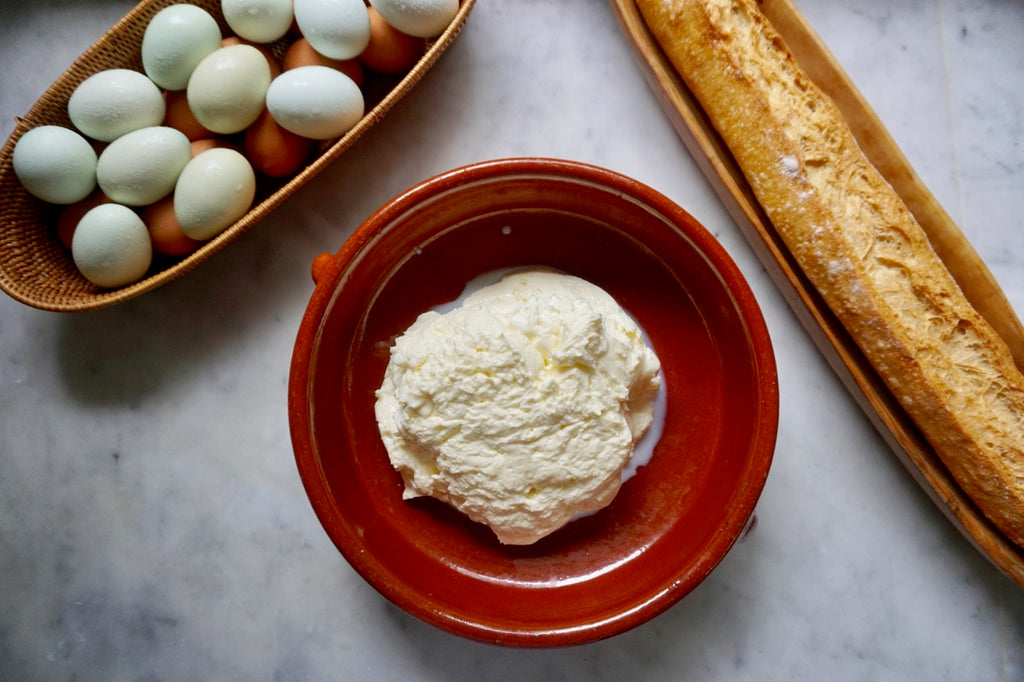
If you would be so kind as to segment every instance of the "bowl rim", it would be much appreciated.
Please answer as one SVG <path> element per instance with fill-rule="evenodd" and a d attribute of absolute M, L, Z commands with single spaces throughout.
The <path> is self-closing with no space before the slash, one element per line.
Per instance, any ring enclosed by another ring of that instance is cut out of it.
<path fill-rule="evenodd" d="M 335 254 L 319 254 L 312 266 L 315 287 L 297 333 L 290 371 L 288 393 L 290 430 L 298 473 L 313 509 L 328 536 L 357 573 L 384 597 L 413 616 L 442 629 L 469 639 L 519 647 L 546 647 L 583 644 L 623 633 L 665 611 L 704 580 L 752 524 L 756 505 L 765 484 L 773 458 L 778 430 L 779 390 L 774 351 L 763 314 L 744 275 L 716 238 L 686 211 L 658 191 L 626 175 L 588 163 L 545 157 L 509 157 L 471 163 L 435 175 L 394 196 L 361 223 Z M 326 488 L 314 448 L 308 398 L 320 327 L 346 266 L 370 245 L 378 231 L 431 197 L 468 184 L 527 175 L 581 179 L 634 198 L 676 224 L 686 225 L 685 234 L 719 273 L 749 331 L 747 345 L 757 378 L 758 419 L 751 431 L 752 464 L 737 491 L 735 506 L 729 509 L 721 525 L 728 530 L 709 542 L 711 561 L 673 583 L 645 602 L 631 605 L 612 616 L 581 626 L 577 623 L 563 629 L 499 628 L 426 606 L 387 581 L 387 571 L 369 552 L 361 551 L 358 538 L 349 536 L 334 523 L 338 511 L 331 507 L 331 494 Z"/>

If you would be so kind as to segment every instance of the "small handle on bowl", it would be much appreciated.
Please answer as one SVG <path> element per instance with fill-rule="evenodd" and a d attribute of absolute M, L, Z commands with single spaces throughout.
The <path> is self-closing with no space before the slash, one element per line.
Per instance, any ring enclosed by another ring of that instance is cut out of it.
<path fill-rule="evenodd" d="M 312 262 L 311 269 L 312 280 L 316 286 L 327 277 L 334 265 L 335 259 L 334 255 L 326 252 L 317 255 Z"/>

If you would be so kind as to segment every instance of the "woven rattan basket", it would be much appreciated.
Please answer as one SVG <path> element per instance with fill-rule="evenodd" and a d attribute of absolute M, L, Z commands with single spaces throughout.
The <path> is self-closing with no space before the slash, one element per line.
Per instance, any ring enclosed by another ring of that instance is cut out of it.
<path fill-rule="evenodd" d="M 84 53 L 51 86 L 24 117 L 18 119 L 15 128 L 0 153 L 0 288 L 16 300 L 39 309 L 68 312 L 94 309 L 122 302 L 184 275 L 241 235 L 348 149 L 424 76 L 459 33 L 475 0 L 462 0 L 457 16 L 443 34 L 437 37 L 413 69 L 401 78 L 364 85 L 368 113 L 341 139 L 323 144 L 310 164 L 294 177 L 274 182 L 262 177 L 254 206 L 244 217 L 190 255 L 180 260 L 156 260 L 145 279 L 118 289 L 100 289 L 79 274 L 67 249 L 57 239 L 55 225 L 59 208 L 44 203 L 27 194 L 14 174 L 11 163 L 14 145 L 27 130 L 46 123 L 72 127 L 65 106 L 75 87 L 90 75 L 108 68 L 129 68 L 141 71 L 140 47 L 146 25 L 159 10 L 181 0 L 147 0 L 138 4 Z M 220 0 L 189 0 L 217 17 L 226 36 L 229 32 L 220 9 Z M 283 42 L 272 47 L 281 52 L 287 45 Z"/>

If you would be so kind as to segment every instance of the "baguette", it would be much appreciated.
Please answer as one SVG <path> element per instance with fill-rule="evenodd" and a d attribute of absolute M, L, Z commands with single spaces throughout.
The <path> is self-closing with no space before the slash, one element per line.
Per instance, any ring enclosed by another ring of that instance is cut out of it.
<path fill-rule="evenodd" d="M 738 163 L 759 202 L 798 264 L 922 433 L 956 481 L 986 517 L 1015 544 L 1024 547 L 1024 381 L 1004 341 L 966 299 L 905 204 L 864 155 L 837 107 L 798 66 L 785 44 L 753 0 L 636 0 L 648 28 L 701 106 Z"/>

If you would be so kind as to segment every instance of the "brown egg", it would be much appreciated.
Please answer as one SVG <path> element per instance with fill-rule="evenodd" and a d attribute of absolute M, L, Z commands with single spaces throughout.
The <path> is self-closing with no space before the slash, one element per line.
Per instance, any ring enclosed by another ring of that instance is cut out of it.
<path fill-rule="evenodd" d="M 190 141 L 208 137 L 214 134 L 198 122 L 189 107 L 185 90 L 180 91 L 171 91 L 166 93 L 166 112 L 163 125 L 174 128 L 185 134 Z"/>
<path fill-rule="evenodd" d="M 370 42 L 357 59 L 366 67 L 378 72 L 388 74 L 399 74 L 408 71 L 424 53 L 426 48 L 425 40 L 400 32 L 389 24 L 373 7 L 368 7 L 370 22 Z"/>
<path fill-rule="evenodd" d="M 304 167 L 312 152 L 315 142 L 310 139 L 299 136 L 279 126 L 265 109 L 257 121 L 246 130 L 244 143 L 245 155 L 255 170 L 271 177 L 284 177 L 295 173 Z"/>
<path fill-rule="evenodd" d="M 330 59 L 318 53 L 305 38 L 299 38 L 290 46 L 283 56 L 282 65 L 285 71 L 296 68 L 300 66 L 317 65 L 327 66 L 341 71 L 347 75 L 360 87 L 363 82 L 363 72 L 361 64 L 356 59 L 344 60 Z"/>
<path fill-rule="evenodd" d="M 241 150 L 237 144 L 222 138 L 216 137 L 209 137 L 191 141 L 191 154 L 193 158 L 203 151 L 217 147 L 229 148 L 241 152 Z"/>
<path fill-rule="evenodd" d="M 229 36 L 221 40 L 221 46 L 224 47 L 241 44 L 249 45 L 255 48 L 261 52 L 267 60 L 270 70 L 272 79 L 281 73 L 282 69 L 280 64 L 269 48 L 265 45 L 244 40 L 236 36 Z"/>
<path fill-rule="evenodd" d="M 58 239 L 66 248 L 70 249 L 74 231 L 82 217 L 91 209 L 98 205 L 109 202 L 109 198 L 100 190 L 96 190 L 86 198 L 78 202 L 63 207 L 58 218 L 56 229 Z"/>
<path fill-rule="evenodd" d="M 198 249 L 202 242 L 190 238 L 182 232 L 174 212 L 173 203 L 173 197 L 167 197 L 142 209 L 140 215 L 148 230 L 154 251 L 161 254 L 174 257 L 179 257 L 187 255 Z"/>

